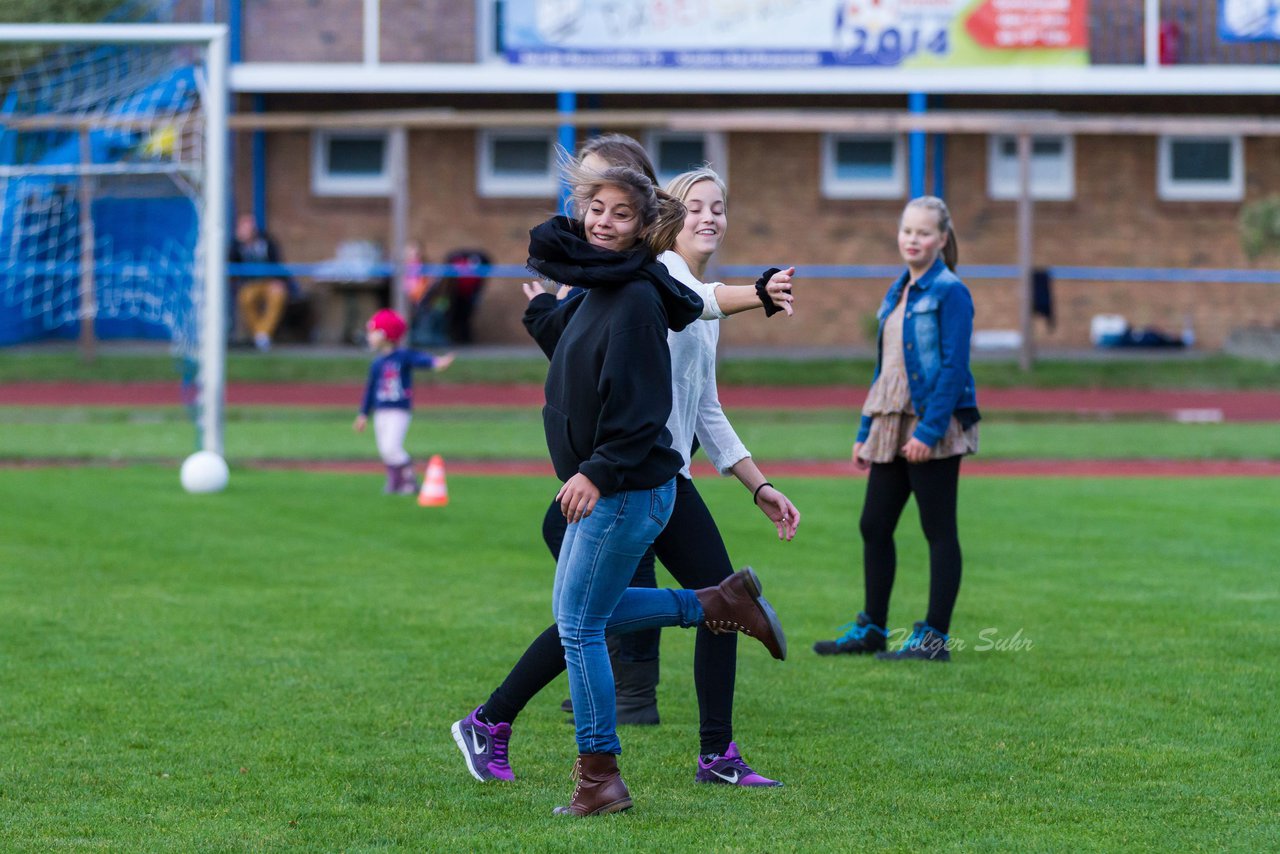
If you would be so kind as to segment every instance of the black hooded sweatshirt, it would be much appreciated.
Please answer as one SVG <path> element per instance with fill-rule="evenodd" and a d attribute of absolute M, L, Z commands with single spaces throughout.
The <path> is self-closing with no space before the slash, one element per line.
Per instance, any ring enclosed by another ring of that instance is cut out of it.
<path fill-rule="evenodd" d="M 551 361 L 545 386 L 544 431 L 557 476 L 564 481 L 581 472 L 606 496 L 620 491 L 655 488 L 671 479 L 683 465 L 681 455 L 671 448 L 671 435 L 665 426 L 672 407 L 671 365 L 666 330 L 678 331 L 699 318 L 704 305 L 698 295 L 672 277 L 645 246 L 621 253 L 591 245 L 576 222 L 560 215 L 530 230 L 529 267 L 553 281 L 583 288 L 586 292 L 559 306 L 552 295 L 540 295 L 530 302 L 523 322 Z"/>

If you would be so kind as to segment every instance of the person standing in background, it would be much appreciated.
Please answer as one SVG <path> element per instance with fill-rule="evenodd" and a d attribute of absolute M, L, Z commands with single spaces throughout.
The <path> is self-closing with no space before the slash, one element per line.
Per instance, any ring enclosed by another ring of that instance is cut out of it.
<path fill-rule="evenodd" d="M 908 269 L 891 285 L 879 309 L 878 360 L 851 455 L 858 468 L 870 469 L 860 524 L 863 546 L 865 608 L 836 640 L 816 642 L 813 650 L 820 655 L 875 653 L 881 659 L 950 661 L 949 627 L 960 584 L 962 559 L 957 523 L 958 484 L 961 458 L 978 450 L 976 385 L 969 367 L 974 308 L 969 290 L 955 273 L 959 252 L 949 210 L 942 199 L 926 195 L 909 201 L 899 221 L 898 248 Z M 902 648 L 887 652 L 889 602 L 896 571 L 895 529 L 907 501 L 914 494 L 929 548 L 930 588 L 926 619 L 917 622 Z"/>

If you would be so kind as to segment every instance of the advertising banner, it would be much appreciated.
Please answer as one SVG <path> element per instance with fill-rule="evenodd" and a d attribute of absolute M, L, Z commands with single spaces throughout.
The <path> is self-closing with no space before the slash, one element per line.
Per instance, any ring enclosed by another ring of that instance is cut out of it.
<path fill-rule="evenodd" d="M 1224 41 L 1232 42 L 1245 41 L 1280 41 L 1280 0 L 1220 0 L 1219 15 L 1219 36 Z"/>
<path fill-rule="evenodd" d="M 718 69 L 811 68 L 838 66 L 916 67 L 1006 65 L 1083 65 L 1088 63 L 1087 0 L 504 0 L 501 24 L 504 53 L 510 63 L 562 67 L 673 67 Z"/>

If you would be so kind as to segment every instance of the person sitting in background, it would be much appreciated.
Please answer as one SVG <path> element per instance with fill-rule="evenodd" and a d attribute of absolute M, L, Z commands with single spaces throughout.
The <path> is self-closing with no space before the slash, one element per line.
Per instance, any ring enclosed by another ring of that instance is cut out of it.
<path fill-rule="evenodd" d="M 487 280 L 481 272 L 486 272 L 491 262 L 488 254 L 476 249 L 455 249 L 445 256 L 442 263 L 449 270 L 434 281 L 421 297 L 415 300 L 414 323 L 415 338 L 428 346 L 440 343 L 468 344 L 473 342 L 472 318 Z"/>
<path fill-rule="evenodd" d="M 447 331 L 449 296 L 444 287 L 448 279 L 440 278 L 433 282 L 425 274 L 427 260 L 422 244 L 416 240 L 410 240 L 405 245 L 402 256 L 404 271 L 404 290 L 410 307 L 409 328 L 409 345 L 420 347 L 430 347 L 443 346 L 451 343 Z"/>
<path fill-rule="evenodd" d="M 404 246 L 402 255 L 404 290 L 410 306 L 417 306 L 426 294 L 428 287 L 428 282 L 422 268 L 426 261 L 422 244 L 416 240 L 409 240 Z"/>
<path fill-rule="evenodd" d="M 233 278 L 238 308 L 242 319 L 252 336 L 255 347 L 261 351 L 269 350 L 276 330 L 279 325 L 289 298 L 296 286 L 290 278 L 259 274 Z M 229 260 L 231 264 L 280 264 L 281 258 L 275 242 L 260 230 L 255 215 L 246 213 L 236 218 L 235 239 L 230 249 Z"/>

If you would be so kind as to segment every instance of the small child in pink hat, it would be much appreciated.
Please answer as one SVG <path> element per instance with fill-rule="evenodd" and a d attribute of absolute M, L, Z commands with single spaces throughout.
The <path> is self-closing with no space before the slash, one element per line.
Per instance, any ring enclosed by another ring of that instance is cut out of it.
<path fill-rule="evenodd" d="M 354 431 L 363 432 L 372 411 L 375 438 L 379 454 L 387 470 L 387 480 L 384 492 L 388 494 L 416 494 L 418 487 L 412 460 L 404 445 L 411 420 L 412 406 L 412 378 L 414 368 L 428 368 L 435 371 L 445 370 L 456 358 L 452 353 L 436 357 L 399 346 L 407 330 L 406 321 L 393 310 L 383 309 L 375 313 L 366 325 L 366 340 L 370 349 L 377 354 L 370 368 L 364 398 L 353 426 Z"/>

